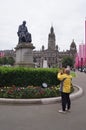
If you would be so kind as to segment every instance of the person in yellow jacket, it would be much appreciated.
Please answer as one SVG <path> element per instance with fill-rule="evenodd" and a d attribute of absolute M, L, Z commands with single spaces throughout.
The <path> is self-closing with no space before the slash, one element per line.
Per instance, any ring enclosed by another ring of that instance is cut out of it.
<path fill-rule="evenodd" d="M 66 113 L 66 108 L 67 106 L 67 111 L 71 111 L 70 110 L 71 103 L 70 98 L 71 87 L 72 81 L 72 76 L 70 74 L 70 69 L 69 68 L 65 69 L 65 72 L 64 73 L 60 72 L 58 73 L 57 78 L 61 81 L 60 86 L 61 95 L 62 103 L 62 110 L 59 110 L 59 112 L 64 113 Z"/>

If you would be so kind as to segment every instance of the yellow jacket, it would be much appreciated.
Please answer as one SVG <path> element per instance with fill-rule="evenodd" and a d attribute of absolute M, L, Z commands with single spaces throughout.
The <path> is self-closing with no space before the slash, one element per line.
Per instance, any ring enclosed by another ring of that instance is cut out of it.
<path fill-rule="evenodd" d="M 60 86 L 60 91 L 61 91 L 65 93 L 70 93 L 71 91 L 72 77 L 71 75 L 58 73 L 57 78 L 61 81 Z"/>

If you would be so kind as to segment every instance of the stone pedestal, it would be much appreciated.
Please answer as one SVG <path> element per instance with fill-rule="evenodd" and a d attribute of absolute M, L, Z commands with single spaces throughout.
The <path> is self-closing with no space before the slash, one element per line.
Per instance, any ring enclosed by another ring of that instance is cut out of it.
<path fill-rule="evenodd" d="M 16 51 L 16 61 L 15 65 L 17 66 L 30 67 L 34 67 L 33 58 L 33 49 L 35 48 L 32 43 L 20 43 L 15 47 Z"/>
<path fill-rule="evenodd" d="M 43 68 L 48 68 L 47 60 L 43 60 Z"/>

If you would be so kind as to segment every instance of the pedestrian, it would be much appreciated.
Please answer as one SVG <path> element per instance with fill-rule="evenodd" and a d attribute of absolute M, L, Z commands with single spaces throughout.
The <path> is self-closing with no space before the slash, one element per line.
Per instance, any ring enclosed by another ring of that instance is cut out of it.
<path fill-rule="evenodd" d="M 58 111 L 61 113 L 66 113 L 66 111 L 70 111 L 71 104 L 70 97 L 71 88 L 72 80 L 72 76 L 70 74 L 70 69 L 68 68 L 64 70 L 66 71 L 63 73 L 62 72 L 62 71 L 58 73 L 57 78 L 61 81 L 60 86 L 61 95 L 62 105 L 62 109 Z"/>

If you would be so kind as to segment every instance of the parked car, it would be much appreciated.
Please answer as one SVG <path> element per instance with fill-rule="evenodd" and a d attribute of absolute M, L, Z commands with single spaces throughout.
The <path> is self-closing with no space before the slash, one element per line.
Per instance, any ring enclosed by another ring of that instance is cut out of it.
<path fill-rule="evenodd" d="M 86 68 L 84 68 L 84 72 L 86 73 Z"/>

